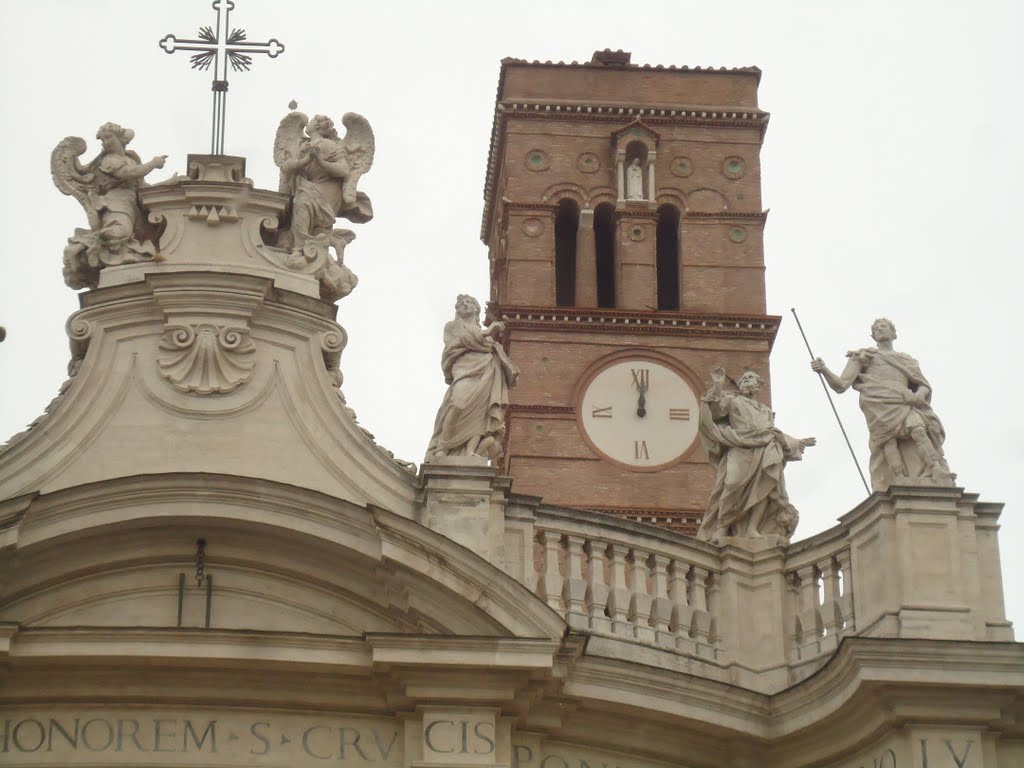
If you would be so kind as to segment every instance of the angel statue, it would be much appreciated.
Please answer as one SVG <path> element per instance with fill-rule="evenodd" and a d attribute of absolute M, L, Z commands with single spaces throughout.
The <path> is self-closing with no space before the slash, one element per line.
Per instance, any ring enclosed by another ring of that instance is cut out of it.
<path fill-rule="evenodd" d="M 369 196 L 357 190 L 358 180 L 371 168 L 374 156 L 374 136 L 369 123 L 360 115 L 351 112 L 344 115 L 342 121 L 348 131 L 342 140 L 330 118 L 319 114 L 310 120 L 302 112 L 292 111 L 280 122 L 275 139 L 274 160 L 281 172 L 280 192 L 293 196 L 291 225 L 278 242 L 279 246 L 290 249 L 296 265 L 326 256 L 328 246 L 334 246 L 337 259 L 327 257 L 324 268 L 318 275 L 325 298 L 341 298 L 353 289 L 357 281 L 355 276 L 343 263 L 344 247 L 356 236 L 348 229 L 334 229 L 337 218 L 342 217 L 356 223 L 365 223 L 373 217 Z"/>
<path fill-rule="evenodd" d="M 155 259 L 156 251 L 153 241 L 139 238 L 138 229 L 142 215 L 137 199 L 137 188 L 148 186 L 144 179 L 154 169 L 163 168 L 167 155 L 160 155 L 143 164 L 137 153 L 127 148 L 135 133 L 109 121 L 99 128 L 96 135 L 102 146 L 102 152 L 84 168 L 77 159 L 86 151 L 86 142 L 80 137 L 67 137 L 58 144 L 51 154 L 51 173 L 55 184 L 60 191 L 76 198 L 86 211 L 90 229 L 76 228 L 64 251 L 64 277 L 67 285 L 73 289 L 97 287 L 100 269 L 106 267 Z"/>

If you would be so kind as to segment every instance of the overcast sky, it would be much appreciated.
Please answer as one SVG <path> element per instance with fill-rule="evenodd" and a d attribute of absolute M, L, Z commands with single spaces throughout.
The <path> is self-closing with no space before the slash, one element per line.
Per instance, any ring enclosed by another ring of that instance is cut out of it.
<path fill-rule="evenodd" d="M 341 361 L 347 399 L 379 441 L 405 460 L 420 461 L 444 387 L 439 366 L 442 328 L 460 291 L 487 300 L 487 253 L 479 238 L 484 171 L 500 58 L 586 61 L 598 47 L 630 50 L 635 63 L 761 67 L 760 107 L 772 113 L 762 155 L 769 312 L 784 316 L 772 358 L 773 398 L 779 426 L 792 435 L 817 435 L 819 444 L 787 472 L 790 493 L 802 516 L 797 539 L 828 528 L 865 495 L 789 311 L 796 306 L 817 354 L 838 370 L 847 350 L 868 345 L 871 320 L 886 315 L 898 325 L 897 349 L 916 355 L 934 388 L 933 406 L 946 427 L 948 462 L 968 491 L 1005 504 L 1000 539 L 1009 617 L 1024 622 L 1024 416 L 1016 388 L 1024 380 L 1021 247 L 1016 231 L 1024 204 L 1024 83 L 1024 6 L 1018 2 L 925 0 L 868 2 L 654 1 L 631 6 L 605 1 L 379 2 L 237 0 L 232 22 L 256 41 L 276 36 L 287 48 L 277 60 L 258 57 L 251 72 L 230 75 L 226 152 L 248 157 L 247 173 L 261 187 L 276 189 L 278 176 L 271 154 L 275 129 L 293 97 L 309 114 L 357 111 L 369 118 L 378 140 L 374 167 L 359 186 L 372 197 L 376 219 L 362 226 L 344 258 L 361 280 L 338 314 L 351 339 Z M 209 1 L 0 0 L 0 129 L 7 167 L 1 177 L 0 322 L 9 332 L 0 349 L 0 442 L 40 414 L 65 377 L 68 349 L 63 325 L 78 299 L 61 281 L 61 255 L 67 236 L 87 222 L 78 203 L 51 185 L 49 152 L 66 135 L 83 136 L 96 156 L 96 127 L 111 120 L 137 131 L 133 147 L 143 158 L 168 153 L 165 174 L 185 171 L 186 154 L 209 152 L 210 74 L 190 71 L 187 54 L 166 55 L 156 44 L 165 33 L 187 38 L 215 20 Z M 867 431 L 852 391 L 836 401 L 863 466 L 867 467 Z"/>

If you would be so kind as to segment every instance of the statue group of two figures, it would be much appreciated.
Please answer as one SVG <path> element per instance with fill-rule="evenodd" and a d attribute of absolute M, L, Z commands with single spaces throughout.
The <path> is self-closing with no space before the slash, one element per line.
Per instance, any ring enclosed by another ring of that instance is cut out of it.
<path fill-rule="evenodd" d="M 369 196 L 357 189 L 359 180 L 372 166 L 375 148 L 373 131 L 366 119 L 355 113 L 346 113 L 342 121 L 348 131 L 341 139 L 331 119 L 319 114 L 310 121 L 304 113 L 293 111 L 282 120 L 276 134 L 272 155 L 281 172 L 280 191 L 292 197 L 291 222 L 269 245 L 285 252 L 284 265 L 295 269 L 319 260 L 324 266 L 316 273 L 323 298 L 333 301 L 350 293 L 358 278 L 343 264 L 344 247 L 356 237 L 350 229 L 334 229 L 338 217 L 362 224 L 373 217 Z M 95 135 L 101 144 L 100 154 L 85 166 L 78 160 L 88 147 L 81 137 L 67 137 L 57 145 L 50 158 L 53 181 L 63 193 L 75 197 L 86 211 L 89 227 L 76 229 L 64 251 L 64 278 L 70 288 L 96 288 L 102 268 L 159 259 L 155 228 L 144 217 L 136 195 L 151 172 L 164 166 L 166 154 L 144 163 L 128 146 L 135 133 L 115 123 L 105 123 Z M 178 182 L 176 175 L 161 184 Z"/>
<path fill-rule="evenodd" d="M 724 392 L 725 371 L 720 368 L 712 373 L 713 385 L 702 401 L 699 428 L 710 462 L 716 471 L 714 487 L 697 538 L 719 544 L 729 539 L 753 539 L 774 536 L 782 543 L 790 541 L 799 517 L 788 497 L 783 474 L 784 463 L 801 459 L 805 448 L 815 445 L 814 438 L 795 439 L 775 428 L 772 410 L 754 399 L 762 383 L 757 373 L 749 371 L 740 376 L 736 392 Z M 872 323 L 871 334 L 877 345 L 848 352 L 848 362 L 841 374 L 834 374 L 819 357 L 810 366 L 835 392 L 842 393 L 851 387 L 859 393 L 860 407 L 866 419 L 869 434 L 871 490 L 884 491 L 896 483 L 952 486 L 955 477 L 950 471 L 943 452 L 944 428 L 930 405 L 932 390 L 917 361 L 911 355 L 893 350 L 896 330 L 892 321 L 882 318 Z"/>

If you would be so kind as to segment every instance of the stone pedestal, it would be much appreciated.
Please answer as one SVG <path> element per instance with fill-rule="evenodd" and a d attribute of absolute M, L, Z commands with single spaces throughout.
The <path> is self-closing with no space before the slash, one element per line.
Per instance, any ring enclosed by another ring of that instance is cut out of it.
<path fill-rule="evenodd" d="M 511 481 L 499 476 L 496 468 L 477 463 L 424 463 L 421 468 L 422 500 L 415 513 L 416 521 L 469 549 L 498 568 L 505 568 L 504 526 L 504 508 Z"/>
<path fill-rule="evenodd" d="M 964 493 L 962 489 L 930 486 L 893 485 L 880 501 L 874 496 L 841 520 L 850 527 L 853 591 L 856 596 L 858 631 L 869 636 L 961 640 L 1013 640 L 1012 627 L 1005 619 L 1001 583 L 992 576 L 999 573 L 999 554 L 992 534 L 1001 505 L 978 503 L 977 496 Z"/>

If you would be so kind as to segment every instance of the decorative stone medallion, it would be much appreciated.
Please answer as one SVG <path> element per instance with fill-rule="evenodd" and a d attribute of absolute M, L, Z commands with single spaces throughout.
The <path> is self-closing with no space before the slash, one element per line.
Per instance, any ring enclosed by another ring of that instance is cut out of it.
<path fill-rule="evenodd" d="M 646 236 L 646 229 L 643 225 L 635 224 L 628 227 L 627 234 L 630 240 L 635 242 L 639 242 L 644 240 Z"/>
<path fill-rule="evenodd" d="M 194 392 L 200 394 L 227 393 L 236 389 L 248 380 L 255 364 L 253 357 L 255 349 L 247 328 L 198 323 L 194 324 L 167 324 L 159 346 L 158 363 L 161 375 L 175 388 L 186 393 Z"/>
<path fill-rule="evenodd" d="M 693 174 L 694 168 L 693 162 L 690 158 L 683 156 L 673 158 L 670 168 L 672 174 L 678 177 L 687 177 Z"/>
<path fill-rule="evenodd" d="M 543 220 L 535 217 L 525 219 L 522 223 L 521 228 L 524 234 L 529 237 L 536 237 L 543 233 L 545 227 Z"/>
<path fill-rule="evenodd" d="M 599 157 L 594 153 L 590 152 L 586 152 L 579 155 L 576 163 L 578 170 L 584 173 L 594 173 L 601 169 L 601 165 Z"/>
<path fill-rule="evenodd" d="M 542 150 L 538 149 L 533 149 L 528 152 L 525 158 L 525 163 L 527 168 L 532 171 L 542 171 L 547 170 L 550 166 L 550 158 L 548 154 Z"/>
<path fill-rule="evenodd" d="M 743 159 L 737 156 L 732 156 L 725 158 L 722 164 L 722 173 L 729 178 L 736 179 L 741 178 L 745 173 L 745 163 Z"/>
<path fill-rule="evenodd" d="M 730 228 L 728 234 L 730 240 L 735 243 L 741 243 L 747 239 L 747 229 L 741 226 L 735 226 Z"/>

